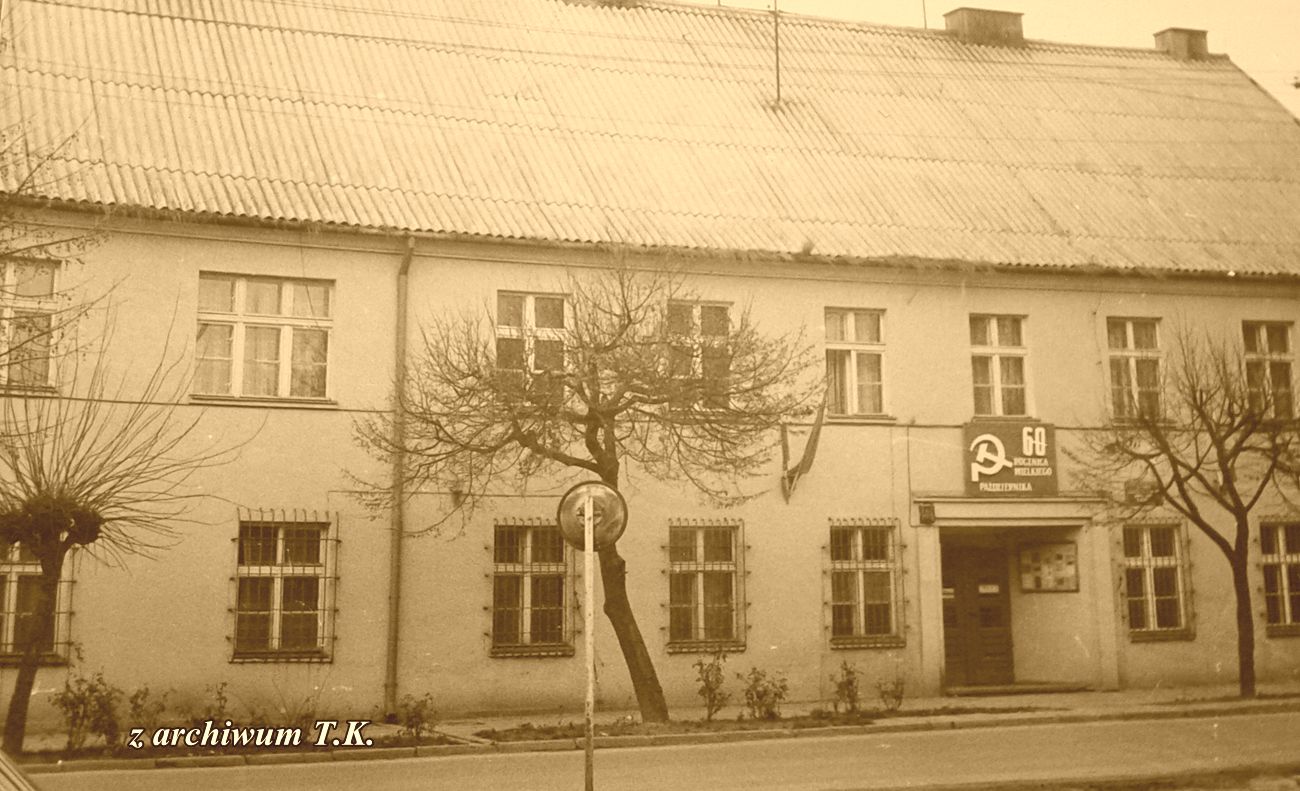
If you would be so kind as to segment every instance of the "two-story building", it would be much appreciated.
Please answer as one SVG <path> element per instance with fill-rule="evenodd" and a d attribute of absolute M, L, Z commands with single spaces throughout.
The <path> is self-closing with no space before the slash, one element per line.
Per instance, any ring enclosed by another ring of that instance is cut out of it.
<path fill-rule="evenodd" d="M 698 652 L 725 647 L 732 670 L 755 666 L 788 674 L 795 701 L 832 697 L 831 674 L 848 661 L 871 680 L 904 679 L 911 693 L 1011 683 L 1100 689 L 1234 681 L 1235 622 L 1227 564 L 1205 537 L 1169 514 L 1116 525 L 1079 491 L 1065 451 L 1083 432 L 1150 400 L 1181 325 L 1234 339 L 1289 394 L 1300 298 L 1300 128 L 1292 116 L 1194 30 L 1166 29 L 1148 51 L 1025 40 L 1018 15 L 961 8 L 942 30 L 919 30 L 663 2 L 326 2 L 160 3 L 141 0 L 8 0 L 0 34 L 0 102 L 16 118 L 0 183 L 30 233 L 92 232 L 95 243 L 66 261 L 7 256 L 5 341 L 26 316 L 69 294 L 106 295 L 113 328 L 103 365 L 132 377 L 178 355 L 189 373 L 178 414 L 201 415 L 202 439 L 237 445 L 238 461 L 199 472 L 192 483 L 202 493 L 167 551 L 114 569 L 82 555 L 60 601 L 58 649 L 122 687 L 174 688 L 177 708 L 225 681 L 235 714 L 314 700 L 321 712 L 376 712 L 403 694 L 433 693 L 442 712 L 573 707 L 583 685 L 576 557 L 559 542 L 552 520 L 566 478 L 501 492 L 469 524 L 429 533 L 458 493 L 418 490 L 400 508 L 367 509 L 359 481 L 384 482 L 390 471 L 356 445 L 356 423 L 388 409 L 397 367 L 436 318 L 471 310 L 506 339 L 564 339 L 566 278 L 621 265 L 679 270 L 700 300 L 691 327 L 725 326 L 744 308 L 774 334 L 805 330 L 826 364 L 827 408 L 811 463 L 785 498 L 781 474 L 805 452 L 811 421 L 790 426 L 791 457 L 750 483 L 761 496 L 727 510 L 633 468 L 624 477 L 633 522 L 620 542 L 634 608 L 671 704 L 694 706 Z M 1263 681 L 1300 676 L 1300 525 L 1279 502 L 1260 507 L 1255 559 L 1258 667 Z M 12 652 L 31 567 L 15 549 L 1 567 L 2 651 Z M 611 629 L 596 624 L 601 705 L 629 706 L 633 693 Z M 6 384 L 60 393 L 54 367 L 8 367 Z M 80 331 L 93 338 L 107 319 L 97 310 Z M 45 692 L 66 672 L 55 666 L 40 677 Z"/>

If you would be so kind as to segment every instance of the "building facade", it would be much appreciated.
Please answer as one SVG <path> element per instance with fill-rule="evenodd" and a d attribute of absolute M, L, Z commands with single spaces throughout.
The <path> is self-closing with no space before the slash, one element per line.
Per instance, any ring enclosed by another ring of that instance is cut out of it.
<path fill-rule="evenodd" d="M 1151 406 L 1182 327 L 1236 342 L 1289 411 L 1300 291 L 1300 132 L 1293 118 L 1193 31 L 1166 31 L 1151 52 L 1025 42 L 1016 15 L 955 12 L 948 31 L 914 31 L 799 18 L 785 20 L 783 99 L 772 97 L 765 14 L 649 3 L 629 7 L 528 0 L 508 14 L 466 3 L 273 12 L 255 4 L 168 12 L 125 1 L 107 4 L 14 3 L 7 9 L 6 100 L 25 109 L 24 145 L 49 152 L 35 186 L 5 182 L 25 234 L 90 231 L 96 242 L 64 262 L 8 256 L 6 333 L 16 333 L 55 300 L 108 293 L 109 318 L 95 312 L 77 332 L 108 339 L 104 358 L 131 380 L 158 360 L 181 359 L 190 377 L 180 409 L 202 417 L 196 443 L 233 443 L 239 459 L 196 476 L 197 499 L 174 547 L 123 572 L 82 553 L 65 588 L 55 649 L 128 689 L 145 683 L 196 703 L 225 681 L 235 707 L 257 712 L 310 699 L 323 713 L 379 712 L 403 694 L 433 693 L 442 712 L 561 709 L 575 705 L 583 685 L 578 557 L 558 539 L 553 512 L 569 477 L 503 488 L 467 523 L 438 524 L 459 493 L 417 490 L 400 509 L 366 507 L 364 489 L 392 474 L 356 444 L 357 424 L 388 409 L 399 365 L 440 317 L 472 313 L 497 338 L 496 353 L 539 361 L 567 339 L 566 282 L 618 266 L 681 272 L 699 301 L 683 321 L 703 339 L 747 309 L 764 332 L 805 334 L 826 366 L 826 420 L 793 421 L 785 438 L 792 454 L 746 484 L 754 498 L 726 510 L 633 467 L 623 477 L 632 522 L 620 542 L 633 606 L 671 705 L 697 705 L 694 661 L 724 649 L 734 670 L 755 666 L 787 674 L 793 700 L 830 699 L 841 662 L 922 695 L 971 686 L 1026 684 L 1099 689 L 1235 681 L 1235 619 L 1228 565 L 1207 538 L 1169 512 L 1116 523 L 1083 492 L 1070 456 L 1086 430 Z M 1260 505 L 1252 554 L 1260 678 L 1289 681 L 1300 672 L 1300 523 L 1281 500 Z M 596 635 L 601 705 L 629 707 L 634 697 L 613 632 L 602 618 Z M 5 647 L 12 651 L 32 566 L 16 547 L 4 565 Z M 9 387 L 59 388 L 55 368 L 30 362 L 6 367 Z M 811 463 L 783 496 L 782 475 L 801 455 Z M 56 665 L 40 676 L 48 692 L 67 670 Z"/>

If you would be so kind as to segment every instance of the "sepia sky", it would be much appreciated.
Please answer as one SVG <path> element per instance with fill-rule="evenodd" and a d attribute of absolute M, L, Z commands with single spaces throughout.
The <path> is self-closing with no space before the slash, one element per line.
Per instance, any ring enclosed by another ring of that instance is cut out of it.
<path fill-rule="evenodd" d="M 1300 71 L 1300 0 L 1091 0 L 1071 2 L 1060 0 L 923 0 L 929 26 L 943 29 L 943 13 L 964 5 L 1023 13 L 1026 38 L 1078 43 L 1153 48 L 1153 33 L 1170 26 L 1207 30 L 1210 52 L 1226 54 L 1296 115 L 1300 117 L 1300 91 L 1291 86 Z M 882 24 L 923 27 L 922 0 L 778 0 L 781 11 Z M 773 0 L 694 0 L 699 4 L 771 9 Z"/>

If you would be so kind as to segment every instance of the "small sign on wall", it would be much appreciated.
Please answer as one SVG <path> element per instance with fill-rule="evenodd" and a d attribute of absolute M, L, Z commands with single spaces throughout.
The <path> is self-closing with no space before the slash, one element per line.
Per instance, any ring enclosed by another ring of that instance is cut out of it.
<path fill-rule="evenodd" d="M 1022 592 L 1074 592 L 1079 590 L 1077 544 L 1072 542 L 1025 545 L 1020 548 L 1019 565 Z"/>

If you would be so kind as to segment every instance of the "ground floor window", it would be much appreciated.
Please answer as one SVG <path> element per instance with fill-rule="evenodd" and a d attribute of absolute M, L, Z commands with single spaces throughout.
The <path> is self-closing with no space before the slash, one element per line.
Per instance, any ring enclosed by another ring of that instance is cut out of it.
<path fill-rule="evenodd" d="M 743 544 L 740 523 L 711 523 L 677 522 L 669 526 L 669 651 L 741 650 L 744 646 Z"/>
<path fill-rule="evenodd" d="M 246 519 L 240 521 L 237 539 L 237 560 L 234 618 L 233 659 L 238 660 L 284 661 L 328 659 L 333 637 L 334 596 L 336 545 L 332 521 L 287 519 L 280 513 L 278 519 Z"/>
<path fill-rule="evenodd" d="M 537 522 L 497 523 L 494 529 L 493 555 L 491 653 L 495 656 L 528 655 L 571 655 L 573 651 L 573 616 L 570 598 L 573 582 L 572 554 L 566 545 L 557 526 L 537 520 Z"/>
<path fill-rule="evenodd" d="M 876 645 L 898 645 L 902 640 L 900 621 L 897 529 L 893 522 L 833 520 L 829 530 L 831 641 L 833 647 L 852 647 Z"/>
<path fill-rule="evenodd" d="M 1263 525 L 1260 532 L 1261 562 L 1264 584 L 1264 597 L 1267 625 L 1270 634 L 1300 634 L 1300 524 Z"/>
<path fill-rule="evenodd" d="M 1150 639 L 1190 637 L 1190 597 L 1188 593 L 1185 542 L 1182 526 L 1174 524 L 1152 524 L 1148 525 L 1128 525 L 1123 528 L 1123 578 L 1129 633 L 1135 639 Z"/>
<path fill-rule="evenodd" d="M 35 556 L 20 544 L 0 545 L 0 660 L 13 661 L 20 656 L 42 622 L 38 611 L 41 565 Z M 48 628 L 41 650 L 47 660 L 56 661 L 66 659 L 69 642 L 69 624 L 70 574 L 66 573 L 58 586 L 53 614 L 44 617 Z M 73 559 L 70 554 L 65 560 L 65 570 L 71 568 Z"/>

